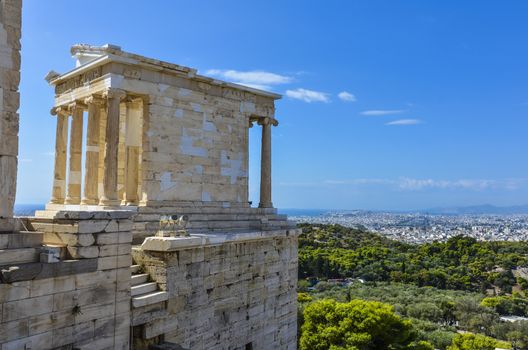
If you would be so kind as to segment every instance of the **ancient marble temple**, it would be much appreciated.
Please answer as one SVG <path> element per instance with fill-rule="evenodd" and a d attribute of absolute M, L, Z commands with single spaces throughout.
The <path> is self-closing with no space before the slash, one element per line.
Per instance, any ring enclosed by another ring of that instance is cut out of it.
<path fill-rule="evenodd" d="M 279 95 L 201 76 L 194 69 L 126 52 L 114 45 L 99 46 L 74 45 L 70 51 L 77 63 L 71 71 L 61 74 L 52 71 L 45 77 L 56 93 L 51 115 L 56 123 L 55 155 L 52 194 L 46 208 L 33 217 L 12 218 L 18 138 L 18 92 L 21 0 L 0 0 L 0 91 L 2 95 L 0 131 L 0 345 L 3 349 L 295 349 L 297 328 L 296 286 L 297 282 L 297 238 L 300 231 L 272 206 L 271 141 L 273 129 L 278 123 L 275 114 L 275 102 Z M 254 205 L 248 201 L 248 130 L 252 127 L 261 128 L 260 201 Z"/>
<path fill-rule="evenodd" d="M 271 141 L 272 127 L 277 125 L 274 102 L 280 95 L 233 84 L 198 75 L 194 69 L 152 59 L 123 51 L 118 46 L 108 45 L 100 47 L 85 45 L 74 45 L 71 51 L 77 62 L 76 68 L 62 75 L 52 72 L 46 78 L 56 91 L 55 104 L 51 111 L 57 120 L 55 164 L 52 196 L 46 211 L 69 210 L 117 209 L 138 211 L 135 228 L 138 235 L 152 233 L 147 224 L 153 213 L 204 214 L 197 208 L 214 208 L 220 212 L 247 216 L 246 220 L 232 220 L 227 228 L 246 229 L 250 227 L 284 225 L 283 221 L 273 208 L 271 197 Z M 248 129 L 255 124 L 262 129 L 260 201 L 257 208 L 251 208 L 248 198 Z M 225 229 L 210 222 L 209 228 Z M 198 225 L 190 222 L 190 230 Z M 83 140 L 83 128 L 86 128 L 86 136 Z"/>

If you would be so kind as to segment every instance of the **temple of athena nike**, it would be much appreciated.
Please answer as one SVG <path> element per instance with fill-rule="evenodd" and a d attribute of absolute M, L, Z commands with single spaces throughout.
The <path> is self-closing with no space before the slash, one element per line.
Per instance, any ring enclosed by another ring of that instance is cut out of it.
<path fill-rule="evenodd" d="M 15 349 L 295 349 L 297 330 L 297 238 L 300 231 L 272 206 L 272 131 L 279 124 L 275 114 L 275 102 L 280 95 L 202 76 L 194 69 L 127 52 L 118 46 L 74 45 L 70 50 L 75 62 L 71 70 L 62 74 L 51 71 L 45 78 L 56 94 L 50 115 L 44 110 L 41 118 L 53 118 L 57 135 L 48 141 L 55 146 L 54 173 L 41 175 L 52 177 L 51 197 L 45 208 L 31 217 L 14 217 L 18 146 L 21 14 L 21 0 L 0 0 L 0 346 L 2 350 Z M 248 197 L 249 130 L 252 126 L 261 130 L 260 200 L 253 206 Z"/>

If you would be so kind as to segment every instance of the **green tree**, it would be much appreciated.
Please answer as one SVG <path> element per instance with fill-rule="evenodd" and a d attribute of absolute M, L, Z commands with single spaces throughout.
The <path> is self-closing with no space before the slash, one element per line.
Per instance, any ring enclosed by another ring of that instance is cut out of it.
<path fill-rule="evenodd" d="M 495 350 L 497 343 L 495 339 L 480 335 L 467 333 L 465 334 L 457 334 L 453 339 L 452 345 L 448 347 L 447 350 Z"/>
<path fill-rule="evenodd" d="M 416 335 L 412 328 L 410 321 L 404 320 L 394 313 L 390 305 L 378 302 L 359 300 L 353 300 L 347 303 L 341 303 L 328 299 L 313 302 L 304 309 L 304 322 L 301 329 L 300 350 L 360 350 L 408 349 L 425 350 L 433 349 L 429 343 L 423 342 L 414 343 Z"/>

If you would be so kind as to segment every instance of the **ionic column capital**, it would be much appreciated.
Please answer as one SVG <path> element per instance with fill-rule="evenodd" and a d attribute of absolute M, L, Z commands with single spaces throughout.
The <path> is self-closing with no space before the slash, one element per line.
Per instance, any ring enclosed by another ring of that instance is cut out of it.
<path fill-rule="evenodd" d="M 259 118 L 257 122 L 258 125 L 263 126 L 269 125 L 269 118 L 265 117 L 266 118 Z"/>
<path fill-rule="evenodd" d="M 57 106 L 51 108 L 50 113 L 53 116 L 69 116 L 70 114 L 69 110 L 67 106 Z"/>
<path fill-rule="evenodd" d="M 74 101 L 76 102 L 73 102 L 68 105 L 68 110 L 69 108 L 70 113 L 72 113 L 76 110 L 81 109 L 81 110 L 86 109 L 87 106 L 83 103 L 79 101 Z"/>
<path fill-rule="evenodd" d="M 257 124 L 262 126 L 269 125 L 278 126 L 278 124 L 279 124 L 277 119 L 269 117 L 254 117 L 250 118 L 250 123 L 254 122 L 255 120 L 257 123 Z"/>
<path fill-rule="evenodd" d="M 97 95 L 93 95 L 84 99 L 84 104 L 89 105 L 91 104 L 102 105 L 104 104 L 104 99 L 101 97 Z"/>
<path fill-rule="evenodd" d="M 114 99 L 112 98 L 118 99 L 120 100 L 125 98 L 127 94 L 126 93 L 124 90 L 115 88 L 109 88 L 103 92 L 103 98 L 108 99 Z"/>

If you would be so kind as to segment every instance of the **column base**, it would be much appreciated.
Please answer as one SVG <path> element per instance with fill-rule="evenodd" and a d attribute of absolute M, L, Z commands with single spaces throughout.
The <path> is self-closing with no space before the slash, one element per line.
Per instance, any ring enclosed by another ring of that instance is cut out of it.
<path fill-rule="evenodd" d="M 65 199 L 64 204 L 71 205 L 79 205 L 81 203 L 81 199 L 79 198 L 66 198 L 66 201 Z"/>
<path fill-rule="evenodd" d="M 101 198 L 100 202 L 99 200 L 99 205 L 102 206 L 121 206 L 121 200 L 113 199 Z"/>
<path fill-rule="evenodd" d="M 269 202 L 265 203 L 259 203 L 259 208 L 273 208 L 273 206 L 272 202 Z"/>
<path fill-rule="evenodd" d="M 99 200 L 97 199 L 91 199 L 83 198 L 80 204 L 83 205 L 97 205 L 99 204 Z"/>

